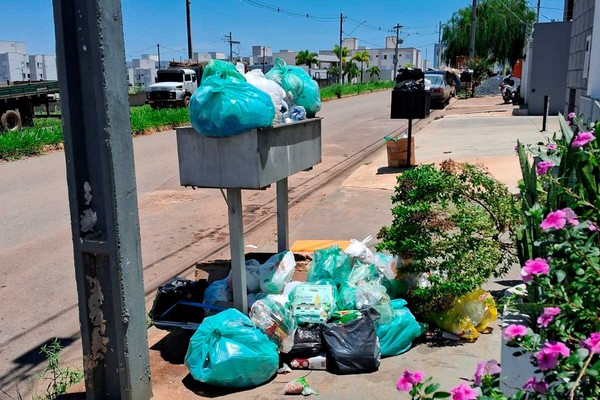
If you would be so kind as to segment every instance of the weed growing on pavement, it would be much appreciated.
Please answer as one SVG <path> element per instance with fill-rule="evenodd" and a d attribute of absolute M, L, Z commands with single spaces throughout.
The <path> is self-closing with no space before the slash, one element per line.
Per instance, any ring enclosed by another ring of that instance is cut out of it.
<path fill-rule="evenodd" d="M 74 368 L 66 367 L 62 367 L 59 355 L 62 347 L 57 338 L 48 344 L 41 347 L 40 352 L 46 357 L 46 364 L 43 371 L 37 375 L 38 385 L 45 386 L 45 393 L 41 395 L 34 394 L 33 400 L 52 400 L 65 393 L 70 387 L 83 379 L 83 371 Z"/>

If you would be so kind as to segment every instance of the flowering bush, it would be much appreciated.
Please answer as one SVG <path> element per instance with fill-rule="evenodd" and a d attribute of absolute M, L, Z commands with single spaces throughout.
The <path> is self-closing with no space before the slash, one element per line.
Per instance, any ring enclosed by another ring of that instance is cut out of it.
<path fill-rule="evenodd" d="M 515 349 L 514 356 L 528 356 L 537 371 L 514 396 L 506 397 L 500 389 L 501 372 L 494 360 L 479 364 L 471 385 L 463 383 L 447 393 L 436 394 L 437 387 L 427 393 L 421 392 L 422 387 L 414 385 L 410 394 L 415 398 L 426 399 L 450 397 L 454 400 L 469 399 L 600 399 L 600 240 L 597 227 L 600 222 L 600 152 L 596 138 L 600 130 L 600 123 L 593 126 L 583 124 L 573 114 L 566 120 L 561 120 L 561 136 L 546 144 L 542 143 L 527 149 L 537 158 L 537 166 L 529 165 L 525 146 L 518 144 L 517 148 L 523 173 L 520 203 L 521 221 L 514 234 L 522 267 L 521 276 L 527 287 L 527 298 L 513 305 L 527 311 L 536 323 L 532 326 L 513 324 L 506 327 L 502 335 Z"/>

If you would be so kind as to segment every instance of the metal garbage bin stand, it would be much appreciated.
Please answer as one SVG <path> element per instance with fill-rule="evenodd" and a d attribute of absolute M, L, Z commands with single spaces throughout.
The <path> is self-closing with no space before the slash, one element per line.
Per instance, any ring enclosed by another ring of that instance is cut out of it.
<path fill-rule="evenodd" d="M 253 129 L 235 136 L 218 138 L 200 135 L 191 126 L 176 128 L 179 165 L 180 185 L 193 187 L 227 189 L 227 196 L 232 272 L 234 307 L 247 314 L 247 299 L 243 229 L 242 200 L 241 189 L 261 190 L 276 182 L 278 247 L 279 252 L 289 249 L 288 206 L 288 177 L 298 172 L 308 169 L 321 162 L 321 118 L 313 118 L 301 121 L 267 128 Z"/>

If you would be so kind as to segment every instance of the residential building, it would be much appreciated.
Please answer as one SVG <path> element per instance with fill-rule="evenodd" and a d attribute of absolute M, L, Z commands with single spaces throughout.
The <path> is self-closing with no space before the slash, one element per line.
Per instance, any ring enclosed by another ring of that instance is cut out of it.
<path fill-rule="evenodd" d="M 56 57 L 48 55 L 28 55 L 26 43 L 22 42 L 6 41 L 0 41 L 0 81 L 57 80 L 56 63 Z"/>
<path fill-rule="evenodd" d="M 30 80 L 58 80 L 56 65 L 56 56 L 50 55 L 30 55 L 29 58 Z"/>
<path fill-rule="evenodd" d="M 225 53 L 221 52 L 209 52 L 208 54 L 210 55 L 211 59 L 220 60 L 227 60 L 228 58 Z"/>
<path fill-rule="evenodd" d="M 209 62 L 211 59 L 212 61 L 212 56 L 208 53 L 201 53 L 195 52 L 194 51 L 193 56 L 194 61 L 201 62 Z"/>
<path fill-rule="evenodd" d="M 566 19 L 572 18 L 570 42 L 570 47 L 568 71 L 566 81 L 567 85 L 564 109 L 564 113 L 574 112 L 578 114 L 584 114 L 587 118 L 594 119 L 600 118 L 600 110 L 594 106 L 595 100 L 600 99 L 600 77 L 598 73 L 600 69 L 600 0 L 565 0 L 565 15 Z"/>
<path fill-rule="evenodd" d="M 266 71 L 272 68 L 274 64 L 274 59 L 273 55 L 272 48 L 268 46 L 252 46 L 252 54 L 253 64 L 249 65 L 249 69 L 258 69 L 260 68 Z"/>
<path fill-rule="evenodd" d="M 278 52 L 272 54 L 275 59 L 277 58 L 281 58 L 285 61 L 287 65 L 296 65 L 296 56 L 298 53 L 297 51 L 293 51 L 285 49 L 283 49 Z"/>

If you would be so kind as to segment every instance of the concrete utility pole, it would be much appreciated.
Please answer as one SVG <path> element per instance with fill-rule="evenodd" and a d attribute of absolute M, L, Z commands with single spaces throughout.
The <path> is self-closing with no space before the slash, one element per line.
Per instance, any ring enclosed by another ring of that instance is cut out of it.
<path fill-rule="evenodd" d="M 469 58 L 470 60 L 474 60 L 475 56 L 475 45 L 476 23 L 476 16 L 477 0 L 473 0 L 472 3 L 471 27 L 470 37 Z"/>
<path fill-rule="evenodd" d="M 230 50 L 230 54 L 229 61 L 232 62 L 233 62 L 233 44 L 240 44 L 240 41 L 234 41 L 232 38 L 232 32 L 230 32 L 229 35 L 226 35 L 226 38 L 229 43 Z"/>
<path fill-rule="evenodd" d="M 441 52 L 442 54 L 441 47 L 441 37 L 442 31 L 441 33 L 442 25 L 441 21 L 439 21 L 439 26 L 438 31 L 439 29 L 438 36 L 438 44 L 436 56 L 436 67 L 439 68 L 440 68 L 441 64 Z"/>
<path fill-rule="evenodd" d="M 186 12 L 187 30 L 188 52 L 188 59 L 191 61 L 193 58 L 192 43 L 191 22 L 191 0 L 186 0 Z"/>
<path fill-rule="evenodd" d="M 537 6 L 536 19 L 536 23 L 539 23 L 540 10 L 541 6 L 541 0 L 537 0 Z"/>
<path fill-rule="evenodd" d="M 266 49 L 264 45 L 262 48 L 262 71 L 264 74 L 265 70 L 265 57 Z"/>
<path fill-rule="evenodd" d="M 111 399 L 146 400 L 152 398 L 142 267 L 137 195 L 127 87 L 124 83 L 125 59 L 121 0 L 53 0 L 58 77 L 60 89 L 67 177 L 76 280 L 87 400 Z"/>
<path fill-rule="evenodd" d="M 395 51 L 394 60 L 394 71 L 392 79 L 395 79 L 396 75 L 398 72 L 398 61 L 399 41 L 399 33 L 402 26 L 398 24 L 392 28 L 396 30 L 396 32 Z"/>
<path fill-rule="evenodd" d="M 343 82 L 343 71 L 342 69 L 343 65 L 342 61 L 343 51 L 343 20 L 343 15 L 344 14 L 340 13 L 340 20 L 339 41 L 339 84 L 341 85 Z"/>
<path fill-rule="evenodd" d="M 160 55 L 160 45 L 158 42 L 157 46 L 158 62 L 158 69 L 161 69 L 161 63 L 160 65 L 161 60 Z"/>

